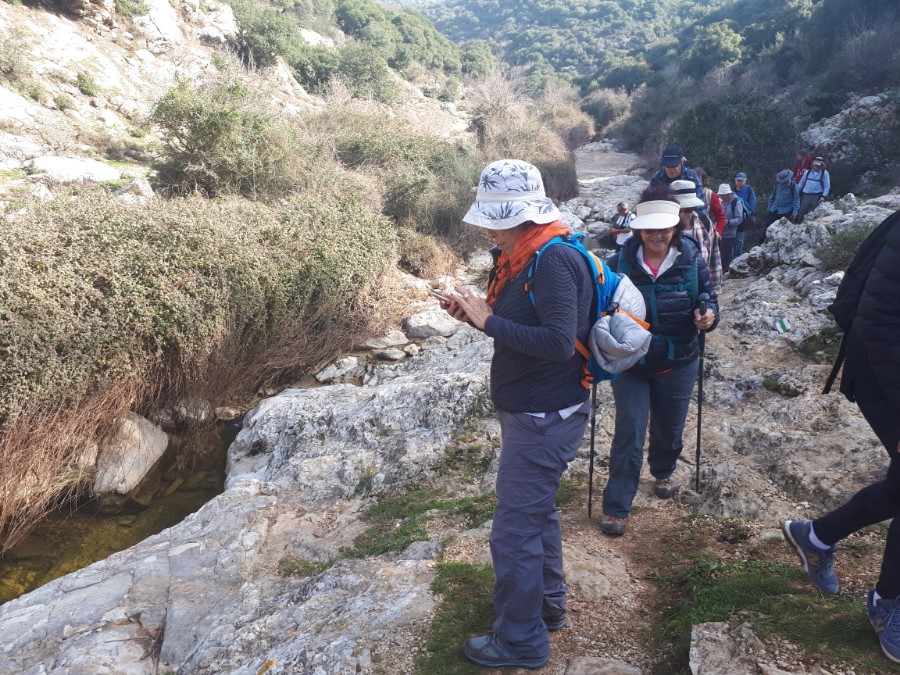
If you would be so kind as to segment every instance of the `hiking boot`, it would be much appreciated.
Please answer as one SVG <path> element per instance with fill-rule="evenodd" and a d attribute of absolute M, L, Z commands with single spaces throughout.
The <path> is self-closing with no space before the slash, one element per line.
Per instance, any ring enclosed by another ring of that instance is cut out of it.
<path fill-rule="evenodd" d="M 677 487 L 671 479 L 657 479 L 655 486 L 655 494 L 657 498 L 664 499 L 670 499 L 675 495 L 678 489 Z"/>
<path fill-rule="evenodd" d="M 626 518 L 617 517 L 604 514 L 601 519 L 600 526 L 602 532 L 608 535 L 618 536 L 624 534 L 626 526 Z"/>
<path fill-rule="evenodd" d="M 557 631 L 563 628 L 567 625 L 567 615 L 565 611 L 558 611 L 551 613 L 543 613 L 542 618 L 548 630 L 552 632 Z"/>
<path fill-rule="evenodd" d="M 897 599 L 891 600 L 880 598 L 876 601 L 873 600 L 875 589 L 868 592 L 867 607 L 870 621 L 879 639 L 883 651 L 887 657 L 893 661 L 900 663 L 900 603 Z"/>
<path fill-rule="evenodd" d="M 823 594 L 832 595 L 837 594 L 839 589 L 839 583 L 836 575 L 833 570 L 834 554 L 838 547 L 834 545 L 824 550 L 819 548 L 810 541 L 809 536 L 811 531 L 812 521 L 808 520 L 789 520 L 784 522 L 782 529 L 785 537 L 794 547 L 800 556 L 804 569 L 813 583 Z"/>
<path fill-rule="evenodd" d="M 542 667 L 549 659 L 549 655 L 537 658 L 530 658 L 518 657 L 510 653 L 492 632 L 486 635 L 472 638 L 467 641 L 464 647 L 465 656 L 473 662 L 479 665 L 489 667 L 497 667 L 512 666 L 532 669 Z"/>

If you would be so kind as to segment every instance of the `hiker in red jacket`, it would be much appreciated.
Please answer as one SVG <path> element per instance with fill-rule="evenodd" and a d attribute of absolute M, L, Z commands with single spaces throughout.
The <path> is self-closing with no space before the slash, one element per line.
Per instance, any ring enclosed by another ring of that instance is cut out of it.
<path fill-rule="evenodd" d="M 795 163 L 791 169 L 794 182 L 799 184 L 802 179 L 803 174 L 806 170 L 810 169 L 814 160 L 814 153 L 808 152 L 804 149 L 802 149 L 797 152 Z"/>

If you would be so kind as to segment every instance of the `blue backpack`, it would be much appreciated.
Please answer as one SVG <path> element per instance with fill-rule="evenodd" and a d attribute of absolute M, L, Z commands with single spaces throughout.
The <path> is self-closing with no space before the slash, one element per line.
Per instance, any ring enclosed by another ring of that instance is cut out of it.
<path fill-rule="evenodd" d="M 589 269 L 594 286 L 594 291 L 589 315 L 591 327 L 602 316 L 609 311 L 616 311 L 611 305 L 613 296 L 618 286 L 619 278 L 604 261 L 586 249 L 582 243 L 583 235 L 574 234 L 567 237 L 558 236 L 550 240 L 538 250 L 527 268 L 527 279 L 526 286 L 532 305 L 536 306 L 533 290 L 534 276 L 542 254 L 548 247 L 555 245 L 563 245 L 573 249 L 581 255 Z M 596 382 L 618 378 L 618 374 L 612 374 L 601 368 L 586 345 L 581 340 L 576 339 L 575 348 L 585 361 L 582 370 L 582 386 L 587 390 Z"/>

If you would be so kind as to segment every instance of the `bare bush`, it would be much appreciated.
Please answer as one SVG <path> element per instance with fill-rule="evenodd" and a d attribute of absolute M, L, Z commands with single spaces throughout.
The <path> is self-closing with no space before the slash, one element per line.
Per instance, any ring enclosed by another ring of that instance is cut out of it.
<path fill-rule="evenodd" d="M 582 104 L 583 110 L 592 117 L 600 133 L 605 133 L 610 126 L 620 122 L 628 115 L 630 108 L 630 96 L 624 88 L 616 89 L 600 89 L 590 93 Z"/>

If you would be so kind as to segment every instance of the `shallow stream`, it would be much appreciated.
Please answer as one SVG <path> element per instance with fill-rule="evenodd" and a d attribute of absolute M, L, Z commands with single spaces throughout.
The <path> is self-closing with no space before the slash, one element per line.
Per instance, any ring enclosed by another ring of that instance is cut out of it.
<path fill-rule="evenodd" d="M 134 494 L 120 504 L 105 504 L 93 500 L 54 511 L 20 544 L 0 558 L 0 603 L 13 599 L 59 577 L 103 559 L 177 523 L 223 491 L 227 449 L 239 430 L 236 426 L 223 423 L 187 440 L 171 435 L 168 449 L 154 472 L 149 475 Z M 188 461 L 178 462 L 179 457 L 191 457 Z"/>

